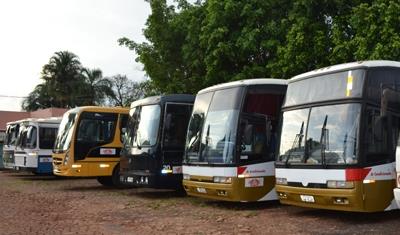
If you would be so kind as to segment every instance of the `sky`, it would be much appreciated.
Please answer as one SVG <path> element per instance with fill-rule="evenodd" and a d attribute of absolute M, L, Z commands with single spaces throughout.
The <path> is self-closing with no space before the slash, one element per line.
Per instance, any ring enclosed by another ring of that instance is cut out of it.
<path fill-rule="evenodd" d="M 141 0 L 13 0 L 0 0 L 0 110 L 21 111 L 21 98 L 14 97 L 26 97 L 34 88 L 37 84 L 41 83 L 40 74 L 42 68 L 56 52 L 66 50 L 72 52 L 78 56 L 83 66 L 90 68 L 100 68 L 103 72 L 103 76 L 112 76 L 118 74 L 126 75 L 131 79 L 136 81 L 145 80 L 145 74 L 142 65 L 135 62 L 135 54 L 127 48 L 118 45 L 117 40 L 122 37 L 127 37 L 138 42 L 145 41 L 142 31 L 150 11 L 149 3 Z"/>

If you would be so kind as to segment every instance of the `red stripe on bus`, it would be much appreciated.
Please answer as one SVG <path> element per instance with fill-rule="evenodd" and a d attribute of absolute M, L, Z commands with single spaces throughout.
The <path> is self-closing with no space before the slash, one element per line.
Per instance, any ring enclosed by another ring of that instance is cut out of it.
<path fill-rule="evenodd" d="M 237 174 L 239 175 L 244 173 L 247 168 L 248 167 L 241 166 L 237 168 Z"/>
<path fill-rule="evenodd" d="M 360 169 L 346 169 L 345 172 L 346 177 L 346 181 L 359 181 L 364 180 L 371 170 L 371 168 L 362 168 Z"/>

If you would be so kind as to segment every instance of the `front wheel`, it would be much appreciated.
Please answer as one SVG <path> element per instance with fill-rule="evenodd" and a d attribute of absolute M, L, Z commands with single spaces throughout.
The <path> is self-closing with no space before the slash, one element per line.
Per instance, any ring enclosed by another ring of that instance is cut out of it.
<path fill-rule="evenodd" d="M 104 186 L 108 187 L 112 187 L 113 186 L 112 177 L 110 176 L 99 176 L 98 178 L 97 176 L 97 181 Z"/>
<path fill-rule="evenodd" d="M 124 187 L 121 181 L 120 180 L 120 166 L 118 163 L 115 167 L 111 176 L 101 176 L 97 177 L 97 181 L 104 186 L 109 187 L 123 188 Z"/>

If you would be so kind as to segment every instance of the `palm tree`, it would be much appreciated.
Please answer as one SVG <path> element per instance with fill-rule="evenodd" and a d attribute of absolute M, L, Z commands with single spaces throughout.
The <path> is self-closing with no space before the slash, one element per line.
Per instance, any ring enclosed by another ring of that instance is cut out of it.
<path fill-rule="evenodd" d="M 49 88 L 49 96 L 53 98 L 52 105 L 56 107 L 74 107 L 80 104 L 79 100 L 77 98 L 80 96 L 79 91 L 83 81 L 81 74 L 82 66 L 78 57 L 74 53 L 66 51 L 55 52 L 55 55 L 50 58 L 49 63 L 43 66 L 42 74 L 42 78 L 47 84 Z"/>
<path fill-rule="evenodd" d="M 94 105 L 100 105 L 104 104 L 104 100 L 108 97 L 113 97 L 114 95 L 112 88 L 112 85 L 110 80 L 106 78 L 103 78 L 102 71 L 99 69 L 93 69 L 83 68 L 82 70 L 82 74 L 85 80 L 86 88 L 86 92 L 87 96 L 85 98 L 87 104 Z"/>

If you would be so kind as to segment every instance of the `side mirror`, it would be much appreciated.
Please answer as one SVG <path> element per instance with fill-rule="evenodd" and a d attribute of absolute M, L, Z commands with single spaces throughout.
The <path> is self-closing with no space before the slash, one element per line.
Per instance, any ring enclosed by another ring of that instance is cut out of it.
<path fill-rule="evenodd" d="M 124 128 L 121 128 L 121 134 L 125 134 L 127 132 L 127 128 L 126 127 L 122 127 Z"/>

